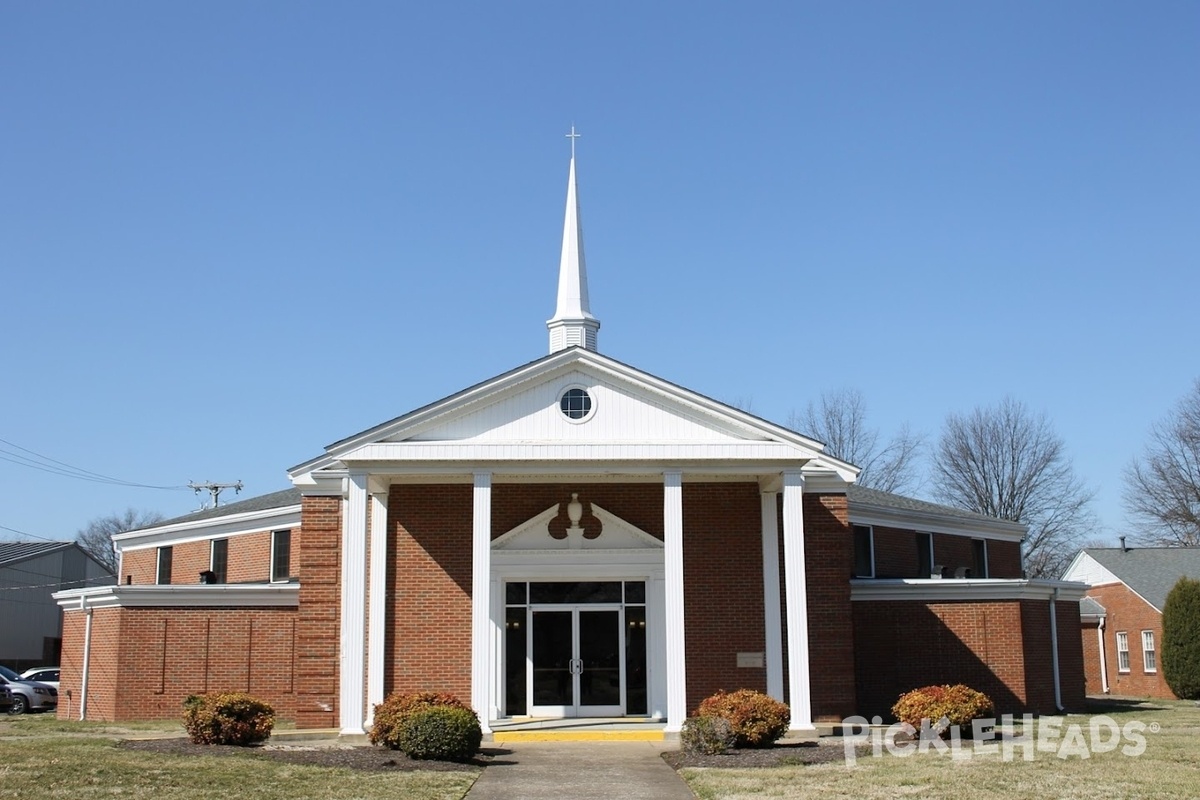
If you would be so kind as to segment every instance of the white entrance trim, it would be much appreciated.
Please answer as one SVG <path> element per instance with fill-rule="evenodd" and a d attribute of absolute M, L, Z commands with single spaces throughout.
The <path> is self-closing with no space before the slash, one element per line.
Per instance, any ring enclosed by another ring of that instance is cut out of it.
<path fill-rule="evenodd" d="M 372 493 L 370 504 L 369 602 L 368 615 L 368 665 L 366 727 L 373 723 L 374 706 L 384 701 L 384 673 L 386 634 L 386 599 L 387 527 L 387 495 L 383 493 Z"/>
<path fill-rule="evenodd" d="M 364 647 L 366 588 L 366 548 L 368 501 L 367 485 L 368 475 L 364 472 L 353 471 L 349 476 L 349 489 L 343 526 L 342 554 L 340 647 L 341 651 L 339 703 L 341 734 L 360 734 L 364 732 Z"/>
<path fill-rule="evenodd" d="M 490 472 L 474 472 L 472 550 L 472 628 L 471 705 L 479 715 L 483 732 L 490 733 L 489 719 L 491 715 L 490 690 L 493 677 L 491 603 L 491 494 L 492 476 Z"/>
<path fill-rule="evenodd" d="M 680 732 L 687 715 L 685 640 L 682 485 L 682 471 L 665 471 L 664 476 L 664 562 L 666 637 L 667 707 L 666 732 Z"/>
<path fill-rule="evenodd" d="M 813 731 L 809 678 L 810 672 L 804 539 L 803 501 L 804 477 L 799 471 L 783 471 L 783 524 L 788 645 L 788 695 L 791 713 L 790 731 Z"/>
<path fill-rule="evenodd" d="M 784 703 L 782 644 L 782 623 L 780 603 L 780 582 L 778 540 L 778 492 L 762 491 L 761 496 L 761 516 L 764 600 L 765 657 L 767 694 Z"/>

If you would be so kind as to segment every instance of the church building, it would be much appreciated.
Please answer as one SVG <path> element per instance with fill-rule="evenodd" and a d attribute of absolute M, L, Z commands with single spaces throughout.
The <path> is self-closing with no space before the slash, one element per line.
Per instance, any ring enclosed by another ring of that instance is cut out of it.
<path fill-rule="evenodd" d="M 932 683 L 966 683 L 993 696 L 999 712 L 1049 712 L 1083 703 L 1084 689 L 1079 613 L 1081 585 L 1022 579 L 1020 525 L 855 485 L 858 468 L 827 454 L 822 443 L 604 355 L 591 306 L 572 152 L 554 316 L 549 321 L 547 355 L 339 441 L 287 471 L 293 488 L 203 511 L 113 537 L 121 555 L 118 585 L 56 593 L 65 614 L 59 716 L 103 720 L 176 717 L 189 693 L 242 690 L 266 700 L 298 726 L 362 734 L 376 705 L 392 692 L 446 691 L 470 701 L 487 732 L 514 722 L 589 717 L 645 721 L 673 734 L 704 698 L 721 689 L 756 688 L 788 703 L 796 732 L 857 714 L 884 715 L 901 692 Z"/>

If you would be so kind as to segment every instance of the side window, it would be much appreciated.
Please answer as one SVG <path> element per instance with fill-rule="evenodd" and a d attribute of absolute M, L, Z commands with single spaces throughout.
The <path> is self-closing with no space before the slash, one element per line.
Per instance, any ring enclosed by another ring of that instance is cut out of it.
<path fill-rule="evenodd" d="M 854 576 L 860 578 L 875 578 L 873 543 L 873 529 L 869 526 L 854 525 L 853 529 L 855 564 Z"/>
<path fill-rule="evenodd" d="M 1149 630 L 1141 631 L 1144 667 L 1144 672 L 1151 673 L 1157 672 L 1157 666 L 1154 631 Z"/>
<path fill-rule="evenodd" d="M 987 551 L 987 541 L 983 539 L 972 539 L 973 559 L 972 576 L 978 578 L 989 578 Z"/>
<path fill-rule="evenodd" d="M 1128 636 L 1127 632 L 1116 632 L 1117 655 L 1118 667 L 1119 672 L 1130 672 L 1130 659 L 1128 643 Z"/>
<path fill-rule="evenodd" d="M 917 532 L 916 537 L 917 565 L 917 578 L 927 578 L 931 577 L 934 560 L 933 545 L 933 537 L 932 533 L 927 533 Z"/>
<path fill-rule="evenodd" d="M 173 549 L 170 545 L 163 547 L 159 547 L 157 551 L 157 564 L 156 583 L 161 584 L 170 584 L 172 580 L 172 565 Z"/>
<path fill-rule="evenodd" d="M 271 582 L 287 582 L 290 578 L 290 548 L 291 530 L 282 530 L 272 532 L 271 559 Z"/>
<path fill-rule="evenodd" d="M 214 579 L 216 583 L 223 584 L 227 582 L 228 549 L 229 539 L 216 539 L 211 542 L 210 569 L 214 574 Z"/>

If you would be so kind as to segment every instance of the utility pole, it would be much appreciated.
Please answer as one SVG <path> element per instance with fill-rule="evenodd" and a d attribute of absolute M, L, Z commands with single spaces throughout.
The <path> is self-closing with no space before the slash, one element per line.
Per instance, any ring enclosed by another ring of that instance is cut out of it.
<path fill-rule="evenodd" d="M 193 489 L 197 495 L 202 491 L 208 491 L 211 495 L 214 508 L 219 506 L 219 495 L 225 489 L 233 488 L 235 493 L 239 493 L 243 487 L 243 482 L 239 480 L 235 483 L 217 483 L 207 482 L 198 484 L 194 482 L 189 482 L 188 487 Z"/>

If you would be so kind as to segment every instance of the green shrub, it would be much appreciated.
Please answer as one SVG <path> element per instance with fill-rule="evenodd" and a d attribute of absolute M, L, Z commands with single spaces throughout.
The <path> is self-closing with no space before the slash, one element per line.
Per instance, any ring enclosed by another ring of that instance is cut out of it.
<path fill-rule="evenodd" d="M 698 715 L 720 717 L 729 723 L 734 734 L 736 747 L 768 747 L 786 733 L 790 719 L 790 711 L 787 705 L 757 691 L 746 689 L 742 689 L 729 693 L 720 691 L 703 701 L 698 708 Z"/>
<path fill-rule="evenodd" d="M 274 723 L 274 710 L 270 705 L 246 693 L 234 692 L 218 692 L 201 695 L 190 695 L 184 702 L 183 724 L 192 742 L 199 744 L 237 745 L 244 746 L 265 741 L 271 734 Z"/>
<path fill-rule="evenodd" d="M 399 727 L 399 749 L 412 759 L 463 760 L 471 758 L 478 752 L 482 739 L 481 727 L 476 713 L 470 709 L 444 705 L 423 708 L 408 714 Z"/>
<path fill-rule="evenodd" d="M 962 684 L 938 686 L 934 685 L 915 689 L 902 695 L 891 709 L 893 714 L 900 721 L 920 730 L 922 721 L 927 719 L 932 728 L 945 716 L 950 725 L 970 726 L 972 720 L 994 716 L 994 703 L 986 695 Z"/>
<path fill-rule="evenodd" d="M 394 693 L 388 696 L 383 703 L 375 706 L 373 723 L 369 735 L 369 740 L 374 744 L 388 747 L 392 749 L 401 749 L 402 728 L 405 721 L 417 712 L 436 707 L 445 707 L 461 709 L 473 712 L 468 706 L 451 693 L 420 692 L 418 693 Z"/>
<path fill-rule="evenodd" d="M 1163 634 L 1160 648 L 1163 674 L 1168 685 L 1179 699 L 1195 700 L 1200 699 L 1200 581 L 1184 577 L 1179 580 L 1168 594 L 1163 608 L 1162 619 Z"/>
<path fill-rule="evenodd" d="M 736 737 L 729 722 L 719 716 L 700 714 L 686 720 L 680 733 L 680 739 L 683 750 L 690 754 L 713 755 L 723 754 L 736 745 Z"/>

